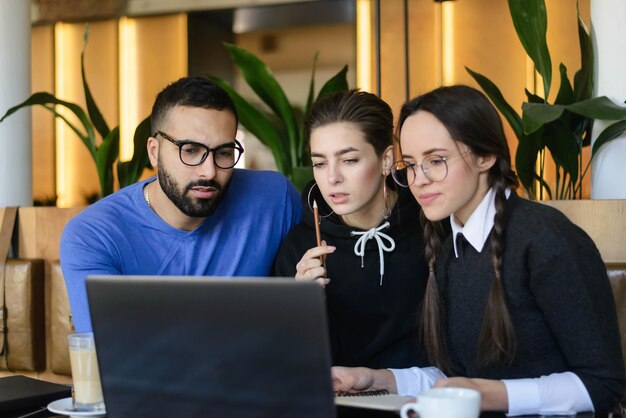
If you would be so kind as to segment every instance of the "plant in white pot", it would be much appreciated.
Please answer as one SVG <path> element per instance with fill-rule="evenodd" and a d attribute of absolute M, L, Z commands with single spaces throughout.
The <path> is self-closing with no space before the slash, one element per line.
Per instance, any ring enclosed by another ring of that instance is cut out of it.
<path fill-rule="evenodd" d="M 579 199 L 583 197 L 583 181 L 593 158 L 603 145 L 621 135 L 626 129 L 626 107 L 614 103 L 606 97 L 593 97 L 594 72 L 594 54 L 589 32 L 578 11 L 578 34 L 581 57 L 581 67 L 575 74 L 572 83 L 568 77 L 567 68 L 561 63 L 559 67 L 560 85 L 553 103 L 548 102 L 552 81 L 552 61 L 546 40 L 547 16 L 544 0 L 508 0 L 511 16 L 519 39 L 528 55 L 532 59 L 535 69 L 543 79 L 543 97 L 525 90 L 527 101 L 522 104 L 522 116 L 505 99 L 496 85 L 483 75 L 466 68 L 510 124 L 518 140 L 515 164 L 521 182 L 530 198 L 547 199 Z M 583 149 L 591 145 L 593 119 L 615 121 L 598 135 L 591 150 L 591 159 L 586 163 L 583 158 Z M 546 152 L 550 153 L 555 164 L 555 180 L 549 185 L 546 175 Z"/>
<path fill-rule="evenodd" d="M 134 135 L 134 153 L 131 161 L 119 161 L 119 150 L 120 134 L 119 127 L 109 128 L 93 97 L 86 78 L 84 65 L 85 57 L 85 48 L 81 55 L 81 72 L 86 104 L 86 110 L 76 103 L 65 101 L 48 92 L 36 92 L 23 102 L 7 110 L 0 120 L 0 123 L 8 117 L 23 108 L 38 105 L 53 113 L 55 117 L 61 119 L 72 130 L 85 146 L 96 165 L 100 186 L 100 197 L 104 197 L 114 192 L 115 186 L 114 166 L 116 167 L 118 184 L 122 187 L 135 183 L 140 177 L 144 169 L 150 167 L 146 144 L 151 133 L 149 116 L 145 118 L 136 128 Z M 86 48 L 90 29 L 87 26 L 84 36 L 84 47 Z M 102 141 L 98 143 L 96 136 L 96 132 L 102 137 Z M 72 114 L 75 119 L 68 118 L 68 114 Z M 67 112 L 60 111 L 63 107 Z"/>

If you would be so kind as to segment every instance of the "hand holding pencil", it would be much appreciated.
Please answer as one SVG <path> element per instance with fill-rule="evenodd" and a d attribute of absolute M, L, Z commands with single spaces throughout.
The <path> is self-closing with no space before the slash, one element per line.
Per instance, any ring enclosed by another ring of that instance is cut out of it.
<path fill-rule="evenodd" d="M 313 220 L 315 225 L 316 243 L 317 246 L 308 250 L 296 266 L 296 274 L 295 278 L 299 280 L 313 280 L 317 281 L 324 286 L 328 284 L 330 280 L 327 276 L 325 261 L 326 255 L 335 251 L 335 247 L 326 245 L 326 242 L 321 239 L 320 223 L 317 202 L 314 200 L 312 205 L 313 209 Z"/>

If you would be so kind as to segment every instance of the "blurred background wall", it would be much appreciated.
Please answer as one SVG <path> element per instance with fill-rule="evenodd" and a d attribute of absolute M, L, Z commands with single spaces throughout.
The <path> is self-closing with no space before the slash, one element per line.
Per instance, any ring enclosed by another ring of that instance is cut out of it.
<path fill-rule="evenodd" d="M 505 1 L 461 0 L 443 2 L 427 0 L 318 0 L 203 0 L 32 0 L 31 14 L 32 24 L 31 39 L 32 91 L 48 91 L 60 98 L 84 105 L 80 72 L 80 57 L 87 22 L 90 30 L 85 59 L 86 76 L 95 99 L 110 126 L 121 125 L 121 158 L 129 159 L 132 154 L 132 133 L 137 124 L 148 114 L 155 95 L 167 84 L 185 75 L 216 75 L 232 82 L 241 94 L 254 101 L 256 97 L 234 68 L 223 46 L 223 42 L 234 43 L 250 51 L 267 63 L 292 102 L 299 106 L 305 102 L 315 53 L 319 51 L 316 79 L 317 87 L 347 64 L 349 85 L 380 94 L 397 111 L 406 99 L 443 84 L 474 84 L 465 67 L 486 75 L 499 86 L 508 102 L 522 104 L 525 87 L 533 92 L 536 81 L 532 66 L 518 40 Z M 32 114 L 33 168 L 33 199 L 43 204 L 56 202 L 61 207 L 82 206 L 97 194 L 99 187 L 94 165 L 81 142 L 47 111 L 35 107 Z M 579 67 L 576 26 L 576 2 L 572 0 L 548 0 L 548 40 L 556 75 L 560 61 L 573 70 Z M 242 132 L 246 148 L 246 166 L 252 168 L 275 168 L 270 153 L 249 134 Z M 579 0 L 582 17 L 589 22 L 589 0 Z M 513 153 L 516 146 L 516 140 L 505 123 Z"/>

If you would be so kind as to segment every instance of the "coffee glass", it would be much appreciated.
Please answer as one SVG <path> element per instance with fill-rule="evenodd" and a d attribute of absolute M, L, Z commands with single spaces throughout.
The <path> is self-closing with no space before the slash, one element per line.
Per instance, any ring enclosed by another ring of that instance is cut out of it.
<path fill-rule="evenodd" d="M 73 406 L 76 411 L 82 411 L 87 412 L 104 410 L 104 404 L 99 371 L 96 353 L 94 337 L 93 333 L 77 333 L 68 335 L 68 340 L 73 386 Z"/>
<path fill-rule="evenodd" d="M 413 402 L 403 405 L 400 416 L 403 418 L 409 418 L 409 412 L 415 412 L 419 414 L 420 418 L 477 418 L 480 413 L 480 404 L 481 398 L 479 392 L 475 390 L 466 388 L 432 388 L 418 395 L 417 402 Z"/>

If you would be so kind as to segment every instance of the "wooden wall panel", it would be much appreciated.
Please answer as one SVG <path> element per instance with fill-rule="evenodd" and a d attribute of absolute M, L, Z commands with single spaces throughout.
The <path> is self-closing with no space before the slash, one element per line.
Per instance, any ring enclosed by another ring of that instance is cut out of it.
<path fill-rule="evenodd" d="M 626 262 L 626 226 L 626 200 L 553 200 L 542 202 L 559 210 L 573 222 L 587 232 L 596 244 L 605 263 L 622 263 Z"/>

